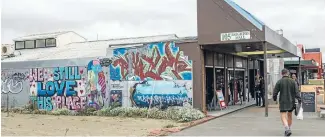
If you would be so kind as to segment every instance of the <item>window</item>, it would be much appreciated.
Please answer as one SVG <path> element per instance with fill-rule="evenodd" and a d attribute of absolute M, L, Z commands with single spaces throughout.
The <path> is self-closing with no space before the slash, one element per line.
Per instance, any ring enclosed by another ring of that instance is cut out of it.
<path fill-rule="evenodd" d="M 44 39 L 42 40 L 36 40 L 36 48 L 40 48 L 45 47 L 45 40 Z"/>
<path fill-rule="evenodd" d="M 55 47 L 56 45 L 56 40 L 54 39 L 46 39 L 46 47 Z"/>
<path fill-rule="evenodd" d="M 25 48 L 24 43 L 25 45 L 24 41 L 19 41 L 15 42 L 15 49 L 24 49 Z"/>
<path fill-rule="evenodd" d="M 217 62 L 218 66 L 224 66 L 224 55 L 219 53 L 218 55 L 217 53 L 218 59 L 218 64 Z"/>
<path fill-rule="evenodd" d="M 35 48 L 35 41 L 33 40 L 29 40 L 31 41 L 25 41 L 25 48 L 28 49 Z"/>

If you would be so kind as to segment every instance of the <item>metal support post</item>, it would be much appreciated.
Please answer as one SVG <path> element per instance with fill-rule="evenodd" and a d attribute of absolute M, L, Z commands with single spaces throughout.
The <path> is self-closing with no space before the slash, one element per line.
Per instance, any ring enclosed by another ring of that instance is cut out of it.
<path fill-rule="evenodd" d="M 248 101 L 247 99 L 248 103 L 250 100 L 250 95 L 251 91 L 250 93 L 251 87 L 250 86 L 250 82 L 249 75 L 250 77 L 249 63 L 249 57 L 247 60 L 247 83 L 246 83 L 248 87 L 247 86 L 248 89 L 246 94 L 248 95 L 247 97 Z"/>
<path fill-rule="evenodd" d="M 301 86 L 302 82 L 301 75 L 301 57 L 299 57 L 299 62 L 298 71 L 298 75 L 299 87 L 299 91 L 301 91 Z"/>
<path fill-rule="evenodd" d="M 235 99 L 235 85 L 236 87 L 235 78 L 235 56 L 234 55 L 232 56 L 233 62 L 233 75 L 232 73 L 233 77 L 233 86 L 232 84 L 233 88 L 231 89 L 233 89 L 232 93 L 232 97 L 233 105 L 235 105 L 236 104 Z"/>
<path fill-rule="evenodd" d="M 256 73 L 255 66 L 255 60 L 253 60 L 253 93 L 254 99 L 255 101 L 257 96 L 256 96 L 255 83 L 256 85 L 255 81 L 256 83 L 255 77 Z M 257 105 L 257 104 L 256 103 L 256 105 Z"/>
<path fill-rule="evenodd" d="M 228 59 L 228 58 L 227 54 L 224 54 L 224 79 L 225 93 L 225 101 L 228 107 L 229 103 L 229 84 L 228 73 L 227 66 L 228 68 L 228 63 L 226 63 Z"/>
<path fill-rule="evenodd" d="M 267 79 L 268 81 L 267 74 L 267 43 L 265 42 L 263 43 L 264 51 L 264 90 L 265 98 L 264 96 L 265 104 L 265 117 L 268 117 L 268 84 Z"/>
<path fill-rule="evenodd" d="M 217 106 L 216 99 L 216 77 L 215 62 L 215 52 L 213 52 L 212 56 L 213 54 L 213 94 L 214 98 L 213 96 L 213 102 L 214 110 L 216 110 L 216 104 Z"/>

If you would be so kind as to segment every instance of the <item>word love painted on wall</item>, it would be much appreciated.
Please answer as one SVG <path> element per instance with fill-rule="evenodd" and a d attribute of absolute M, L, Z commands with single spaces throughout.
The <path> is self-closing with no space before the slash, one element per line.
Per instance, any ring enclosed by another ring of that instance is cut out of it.
<path fill-rule="evenodd" d="M 71 110 L 81 109 L 85 106 L 87 98 L 84 95 L 85 85 L 86 81 L 84 77 L 84 67 L 79 67 L 72 66 L 68 67 L 60 67 L 45 69 L 47 68 L 42 68 L 32 69 L 29 78 L 31 83 L 30 84 L 32 94 L 31 101 L 37 104 L 39 110 L 40 109 L 51 110 L 65 107 Z M 36 91 L 36 94 L 32 93 Z"/>
<path fill-rule="evenodd" d="M 42 77 L 43 79 L 42 72 L 39 76 L 38 74 L 38 78 L 37 87 L 38 88 L 37 93 L 38 96 L 46 96 L 44 97 L 52 96 L 55 94 L 58 96 L 64 96 L 62 95 L 69 96 L 76 96 L 77 94 L 77 92 L 73 89 L 78 86 L 76 80 L 80 80 L 81 78 L 81 76 L 79 72 L 79 67 L 57 67 L 59 68 L 54 68 L 53 77 L 53 81 L 47 81 L 44 85 Z"/>

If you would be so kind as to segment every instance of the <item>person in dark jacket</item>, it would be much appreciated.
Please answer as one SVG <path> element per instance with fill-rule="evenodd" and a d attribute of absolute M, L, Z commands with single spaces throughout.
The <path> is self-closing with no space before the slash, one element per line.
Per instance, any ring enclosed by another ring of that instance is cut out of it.
<path fill-rule="evenodd" d="M 255 98 L 256 102 L 256 106 L 261 106 L 261 95 L 260 86 L 261 82 L 260 84 L 260 77 L 258 73 L 255 77 L 255 87 L 254 87 L 256 99 Z"/>
<path fill-rule="evenodd" d="M 292 112 L 295 108 L 295 99 L 297 99 L 299 103 L 301 103 L 301 99 L 299 89 L 297 84 L 293 79 L 289 78 L 289 72 L 287 69 L 283 69 L 281 73 L 282 73 L 283 77 L 276 83 L 274 90 L 273 96 L 273 100 L 276 101 L 277 99 L 278 94 L 280 93 L 279 102 L 279 107 L 281 115 L 282 122 L 285 128 L 285 134 L 286 136 L 290 136 L 292 134 L 291 130 L 292 120 Z"/>
<path fill-rule="evenodd" d="M 265 107 L 265 89 L 264 80 L 262 76 L 260 76 L 260 85 L 259 83 L 260 97 L 262 102 L 262 106 L 260 107 Z"/>

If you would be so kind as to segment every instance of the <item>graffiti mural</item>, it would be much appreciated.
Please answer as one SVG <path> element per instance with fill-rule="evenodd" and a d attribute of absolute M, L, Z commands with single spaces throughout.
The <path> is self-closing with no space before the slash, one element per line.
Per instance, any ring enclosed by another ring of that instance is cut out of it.
<path fill-rule="evenodd" d="M 161 108 L 165 108 L 169 106 L 183 106 L 188 104 L 192 105 L 192 93 L 192 86 L 191 81 L 148 81 L 136 82 L 135 80 L 134 84 L 130 90 L 130 99 L 133 105 L 133 106 L 142 107 L 149 107 L 150 104 L 157 107 Z"/>
<path fill-rule="evenodd" d="M 28 76 L 29 72 L 28 69 L 12 69 L 8 70 L 5 69 L 1 70 L 1 106 L 7 106 L 7 103 L 11 108 L 15 107 L 19 107 L 23 106 L 27 104 L 29 100 Z M 8 97 L 9 103 L 7 100 Z"/>
<path fill-rule="evenodd" d="M 143 47 L 131 48 L 119 48 L 114 50 L 113 54 L 115 58 L 110 66 L 110 79 L 114 81 L 124 81 L 128 82 L 129 92 L 127 97 L 132 106 L 142 107 L 157 106 L 155 107 L 165 108 L 169 106 L 183 106 L 186 104 L 192 105 L 192 61 L 187 59 L 189 58 L 176 46 L 174 42 L 163 42 L 150 44 Z"/>
<path fill-rule="evenodd" d="M 72 66 L 68 67 L 43 68 L 36 68 L 30 69 L 29 76 L 31 102 L 37 104 L 38 109 L 42 109 L 50 111 L 54 109 L 61 108 L 67 108 L 71 110 L 76 110 L 84 108 L 86 103 L 85 89 L 86 81 L 85 67 Z"/>
<path fill-rule="evenodd" d="M 174 42 L 168 42 L 164 43 L 158 43 L 150 44 L 142 48 L 132 49 L 121 48 L 113 50 L 113 53 L 116 58 L 110 67 L 110 80 L 130 80 L 141 81 L 146 79 L 149 80 L 192 80 L 192 61 L 188 60 L 186 56 L 184 56 L 182 51 L 180 51 L 178 47 L 176 47 Z"/>
<path fill-rule="evenodd" d="M 21 92 L 23 90 L 24 84 L 26 81 L 28 77 L 28 71 L 23 72 L 9 71 L 2 71 L 1 74 L 1 92 L 6 94 L 8 93 L 17 94 Z"/>
<path fill-rule="evenodd" d="M 86 90 L 88 91 L 87 94 L 89 98 L 88 103 L 88 105 L 96 108 L 97 109 L 98 109 L 104 106 L 104 102 L 106 101 L 106 92 L 107 84 L 105 74 L 99 60 L 91 60 L 88 64 L 87 70 L 88 72 L 88 78 L 89 88 Z"/>

